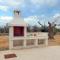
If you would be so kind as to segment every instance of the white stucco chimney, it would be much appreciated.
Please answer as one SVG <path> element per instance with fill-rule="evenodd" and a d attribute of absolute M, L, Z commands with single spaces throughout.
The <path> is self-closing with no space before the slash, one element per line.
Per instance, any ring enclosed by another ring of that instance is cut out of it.
<path fill-rule="evenodd" d="M 13 11 L 14 15 L 13 14 L 13 19 L 10 23 L 9 25 L 12 26 L 27 26 L 27 25 L 21 15 L 21 11 L 17 9 Z"/>

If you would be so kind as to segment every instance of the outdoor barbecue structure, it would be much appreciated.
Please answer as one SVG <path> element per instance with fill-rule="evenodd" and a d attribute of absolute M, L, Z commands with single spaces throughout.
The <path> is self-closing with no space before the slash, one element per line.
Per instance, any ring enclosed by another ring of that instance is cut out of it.
<path fill-rule="evenodd" d="M 21 16 L 21 12 L 18 10 L 14 10 L 14 17 L 13 15 L 14 19 L 9 23 L 9 49 L 18 49 L 25 48 L 38 47 L 42 45 L 47 46 L 48 46 L 48 33 L 46 32 L 27 32 L 27 23 L 23 20 Z"/>

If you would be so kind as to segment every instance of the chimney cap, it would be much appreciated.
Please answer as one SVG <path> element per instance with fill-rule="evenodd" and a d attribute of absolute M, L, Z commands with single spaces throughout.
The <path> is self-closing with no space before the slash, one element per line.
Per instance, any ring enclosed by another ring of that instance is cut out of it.
<path fill-rule="evenodd" d="M 14 10 L 14 13 L 18 13 L 18 14 L 22 11 L 18 10 Z"/>

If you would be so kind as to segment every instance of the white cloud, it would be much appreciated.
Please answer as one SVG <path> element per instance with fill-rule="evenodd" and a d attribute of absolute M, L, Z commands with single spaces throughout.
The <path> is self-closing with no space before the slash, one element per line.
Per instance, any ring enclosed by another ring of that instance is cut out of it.
<path fill-rule="evenodd" d="M 17 6 L 21 3 L 11 0 L 10 3 L 8 0 L 7 3 L 8 5 L 13 6 Z"/>
<path fill-rule="evenodd" d="M 52 23 L 53 22 L 57 24 L 60 23 L 60 13 L 55 13 L 54 15 L 50 17 L 49 21 Z"/>
<path fill-rule="evenodd" d="M 48 6 L 51 6 L 52 7 L 52 6 L 56 6 L 58 4 L 59 1 L 58 0 L 29 0 L 29 1 L 28 0 L 11 0 L 9 1 L 9 0 L 0 0 L 0 3 L 1 3 L 0 5 L 2 4 L 2 7 L 1 8 L 3 10 L 7 11 L 7 7 L 5 9 L 3 9 L 3 4 L 4 6 L 8 6 L 8 9 L 10 7 L 10 8 L 16 9 L 16 8 L 19 8 L 19 9 L 24 8 L 25 9 L 25 8 L 30 8 L 31 12 L 34 12 L 34 10 L 33 7 L 37 8 L 35 10 L 41 8 L 46 5 Z M 28 3 L 30 3 L 30 5 Z M 33 5 L 31 6 L 31 5 Z M 28 2 L 27 1 L 28 1 Z M 28 7 L 27 7 L 28 6 Z M 32 7 L 33 6 L 33 7 Z"/>
<path fill-rule="evenodd" d="M 32 0 L 30 1 L 34 4 L 44 4 L 45 0 Z"/>
<path fill-rule="evenodd" d="M 25 0 L 0 0 L 0 10 L 5 11 L 6 11 L 10 8 L 15 9 L 19 9 L 17 8 L 21 9 L 21 7 L 25 7 Z"/>
<path fill-rule="evenodd" d="M 10 22 L 13 18 L 14 17 L 8 16 L 0 16 L 0 22 L 5 23 L 6 23 Z"/>
<path fill-rule="evenodd" d="M 28 22 L 28 24 L 33 26 L 34 25 L 38 25 L 37 21 L 39 20 L 38 17 L 39 16 L 30 16 L 26 18 L 24 18 L 24 19 L 27 24 Z"/>
<path fill-rule="evenodd" d="M 0 0 L 0 2 L 3 2 L 3 0 Z"/>
<path fill-rule="evenodd" d="M 9 1 L 5 1 L 8 3 L 6 4 L 13 7 L 17 7 L 15 8 L 22 6 L 24 4 L 24 0 L 11 0 Z"/>
<path fill-rule="evenodd" d="M 6 16 L 0 16 L 0 19 L 5 20 L 10 20 L 14 17 Z"/>
<path fill-rule="evenodd" d="M 32 25 L 36 25 L 40 26 L 38 23 L 39 20 L 40 22 L 40 23 L 44 25 L 45 22 L 45 25 L 49 26 L 48 25 L 48 21 L 50 21 L 52 23 L 53 22 L 58 25 L 59 23 L 60 25 L 60 14 L 59 13 L 55 13 L 52 17 L 48 18 L 48 17 L 44 15 L 38 16 L 30 16 L 24 19 L 28 24 Z M 57 27 L 58 27 L 58 26 L 57 25 Z"/>
<path fill-rule="evenodd" d="M 56 25 L 57 26 L 55 27 L 60 28 L 60 13 L 55 13 L 49 20 L 51 23 L 54 22 L 53 26 L 55 23 Z"/>
<path fill-rule="evenodd" d="M 0 10 L 5 11 L 9 10 L 8 9 L 8 6 L 2 6 L 1 4 L 0 9 Z"/>
<path fill-rule="evenodd" d="M 57 0 L 46 0 L 46 4 L 52 7 L 55 6 L 57 6 L 59 1 Z"/>
<path fill-rule="evenodd" d="M 55 18 L 60 17 L 60 13 L 56 13 L 53 17 Z"/>
<path fill-rule="evenodd" d="M 0 3 L 4 3 L 2 4 L 9 6 L 18 8 L 17 7 L 19 6 L 20 7 L 21 5 L 22 7 L 25 1 L 23 0 L 9 0 L 11 1 L 7 0 L 0 0 Z"/>
<path fill-rule="evenodd" d="M 47 21 L 43 18 L 47 18 L 43 15 L 39 16 L 30 16 L 26 18 L 24 18 L 25 22 L 29 24 L 30 25 L 35 26 L 33 25 L 41 26 L 38 24 L 38 20 L 43 26 L 45 22 L 46 26 L 47 25 Z"/>
<path fill-rule="evenodd" d="M 52 7 L 58 5 L 58 2 L 60 1 L 56 0 L 31 0 L 31 3 L 35 5 L 42 6 L 47 5 Z"/>
<path fill-rule="evenodd" d="M 60 14 L 58 13 L 57 13 L 53 16 L 53 20 L 54 20 L 56 24 L 60 24 Z"/>

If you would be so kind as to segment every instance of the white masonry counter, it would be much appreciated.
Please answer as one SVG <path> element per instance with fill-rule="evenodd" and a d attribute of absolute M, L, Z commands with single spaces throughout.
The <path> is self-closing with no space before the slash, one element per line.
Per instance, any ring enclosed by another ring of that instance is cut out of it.
<path fill-rule="evenodd" d="M 44 46 L 48 46 L 48 33 L 40 32 L 37 32 L 33 33 L 26 33 L 26 36 L 24 37 L 13 37 L 11 34 L 9 42 L 10 46 L 10 49 L 17 49 L 24 48 L 37 47 Z"/>

